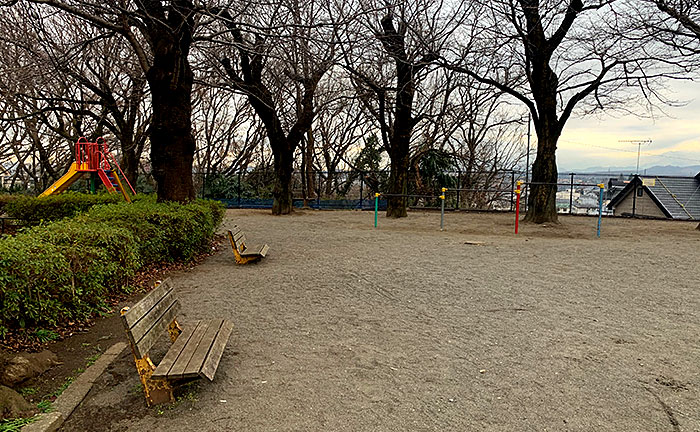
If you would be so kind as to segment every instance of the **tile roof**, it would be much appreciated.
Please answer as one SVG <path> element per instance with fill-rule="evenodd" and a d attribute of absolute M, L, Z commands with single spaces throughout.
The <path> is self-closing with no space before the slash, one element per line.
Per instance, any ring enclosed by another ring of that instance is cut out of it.
<path fill-rule="evenodd" d="M 630 193 L 634 190 L 635 186 L 643 187 L 664 213 L 669 217 L 675 219 L 685 219 L 700 220 L 700 173 L 696 177 L 636 176 L 628 183 L 626 187 L 613 197 L 608 207 L 612 209 Z M 639 183 L 647 183 L 642 185 Z"/>
<path fill-rule="evenodd" d="M 648 177 L 655 180 L 653 186 L 648 185 L 645 188 L 652 194 L 674 219 L 700 219 L 700 179 L 696 177 Z"/>

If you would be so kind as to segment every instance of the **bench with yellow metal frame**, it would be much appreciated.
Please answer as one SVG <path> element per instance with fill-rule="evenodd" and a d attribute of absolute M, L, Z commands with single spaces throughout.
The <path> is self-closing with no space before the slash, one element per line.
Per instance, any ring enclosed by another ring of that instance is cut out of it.
<path fill-rule="evenodd" d="M 233 251 L 235 259 L 238 264 L 245 264 L 259 260 L 265 257 L 270 247 L 266 244 L 259 246 L 251 246 L 247 244 L 245 235 L 237 225 L 234 225 L 233 230 L 228 230 L 228 235 Z"/>
<path fill-rule="evenodd" d="M 121 316 L 129 341 L 148 405 L 170 402 L 174 402 L 173 390 L 176 385 L 198 378 L 213 379 L 224 349 L 233 328 L 232 322 L 222 319 L 194 322 L 183 330 L 175 319 L 181 307 L 170 279 L 166 279 L 133 307 L 122 308 Z M 148 352 L 167 328 L 172 345 L 157 367 L 150 359 Z"/>

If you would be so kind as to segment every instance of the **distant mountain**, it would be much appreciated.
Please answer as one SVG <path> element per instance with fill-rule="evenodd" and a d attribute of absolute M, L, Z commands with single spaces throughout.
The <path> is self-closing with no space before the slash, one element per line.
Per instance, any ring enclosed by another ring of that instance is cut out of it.
<path fill-rule="evenodd" d="M 700 173 L 700 165 L 684 166 L 665 165 L 665 166 L 656 165 L 646 168 L 640 168 L 640 174 L 645 175 L 683 176 L 694 176 Z M 589 167 L 581 170 L 568 170 L 565 172 L 586 173 L 608 173 L 612 175 L 626 174 L 634 174 L 636 170 L 635 166 L 629 167 L 604 167 L 597 166 L 593 167 Z M 560 174 L 564 172 L 564 170 L 560 170 Z"/>

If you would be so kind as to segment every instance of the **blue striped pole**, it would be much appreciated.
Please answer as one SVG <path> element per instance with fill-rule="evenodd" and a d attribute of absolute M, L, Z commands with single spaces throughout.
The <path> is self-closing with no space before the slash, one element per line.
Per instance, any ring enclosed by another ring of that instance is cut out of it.
<path fill-rule="evenodd" d="M 381 193 L 375 193 L 375 212 L 374 225 L 375 229 L 377 227 L 378 215 L 378 202 L 380 194 Z"/>
<path fill-rule="evenodd" d="M 604 184 L 600 183 L 602 184 L 598 184 L 599 189 L 600 187 L 599 194 L 599 210 L 597 228 L 597 237 L 600 238 L 601 234 L 601 230 L 602 212 L 603 202 Z"/>
<path fill-rule="evenodd" d="M 445 200 L 445 194 L 447 190 L 448 189 L 444 187 L 440 190 L 442 191 L 442 195 L 440 196 L 441 202 L 441 215 L 440 230 L 443 231 L 444 229 L 444 220 Z"/>

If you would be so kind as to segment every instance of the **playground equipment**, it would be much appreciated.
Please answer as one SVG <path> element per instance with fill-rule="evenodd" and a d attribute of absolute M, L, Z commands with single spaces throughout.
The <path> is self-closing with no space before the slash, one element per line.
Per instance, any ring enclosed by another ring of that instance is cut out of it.
<path fill-rule="evenodd" d="M 520 203 L 521 195 L 523 188 L 534 184 L 541 185 L 568 186 L 568 184 L 554 183 L 526 182 L 518 181 L 515 191 L 516 198 L 515 217 L 515 233 L 517 236 L 519 229 Z M 597 237 L 600 238 L 601 234 L 602 215 L 603 203 L 603 197 L 605 185 L 603 183 L 595 184 L 582 184 L 576 184 L 579 186 L 588 186 L 592 187 L 594 186 L 599 188 L 598 203 L 597 226 Z"/>
<path fill-rule="evenodd" d="M 136 193 L 121 169 L 115 158 L 109 151 L 105 140 L 101 137 L 90 143 L 85 137 L 80 137 L 76 144 L 76 161 L 72 163 L 67 173 L 38 196 L 42 197 L 60 193 L 66 190 L 86 173 L 91 173 L 93 189 L 98 177 L 110 193 L 121 193 L 127 202 L 131 202 L 131 198 L 124 187 L 119 174 L 123 177 L 132 193 Z"/>
<path fill-rule="evenodd" d="M 437 196 L 427 195 L 412 195 L 375 193 L 374 208 L 374 228 L 378 227 L 379 197 L 408 197 L 431 198 L 436 198 L 441 200 L 441 208 L 440 231 L 444 231 L 445 201 L 448 188 L 441 187 L 441 195 Z M 525 190 L 531 185 L 539 185 L 568 186 L 568 184 L 562 183 L 553 183 L 525 182 L 517 181 L 515 190 L 510 189 L 510 192 L 514 194 L 515 200 L 515 235 L 519 233 L 520 206 L 521 198 Z M 599 188 L 598 197 L 597 230 L 597 237 L 601 237 L 601 231 L 603 204 L 603 197 L 605 185 L 601 183 L 597 184 L 587 183 L 578 183 L 577 186 L 582 186 L 595 187 Z M 468 191 L 473 189 L 449 189 L 450 192 Z M 508 190 L 492 190 L 496 192 L 508 192 Z"/>
<path fill-rule="evenodd" d="M 448 189 L 444 187 L 441 190 L 442 194 L 437 196 L 429 195 L 421 195 L 399 194 L 393 194 L 375 193 L 374 212 L 374 227 L 377 228 L 378 224 L 378 220 L 379 200 L 380 196 L 387 197 L 395 197 L 418 198 L 436 198 L 441 200 L 441 212 L 440 231 L 444 231 L 444 219 L 446 192 Z"/>

